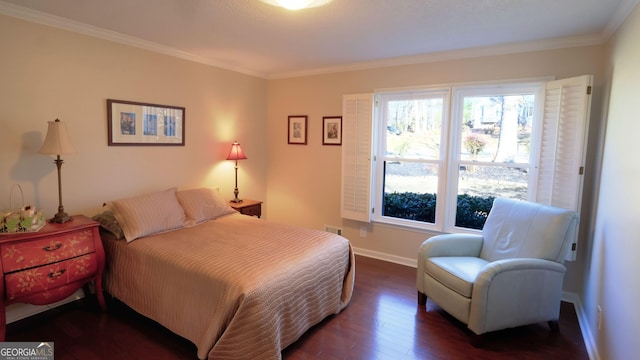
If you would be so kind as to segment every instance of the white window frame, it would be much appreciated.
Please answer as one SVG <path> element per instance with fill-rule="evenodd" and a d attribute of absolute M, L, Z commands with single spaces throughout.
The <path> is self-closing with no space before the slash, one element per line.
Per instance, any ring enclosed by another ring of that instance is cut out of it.
<path fill-rule="evenodd" d="M 540 203 L 569 208 L 580 214 L 583 177 L 585 166 L 591 91 L 593 76 L 585 75 L 572 78 L 540 83 L 544 94 L 536 104 L 534 116 L 542 116 L 536 121 L 538 128 L 533 130 L 532 141 L 534 158 L 530 165 L 530 179 L 535 179 L 536 183 L 529 192 L 530 199 Z M 376 189 L 376 193 L 381 193 L 376 185 L 377 175 L 371 171 L 377 168 L 375 152 L 379 136 L 374 136 L 374 129 L 379 128 L 373 110 L 374 94 L 345 95 L 343 99 L 343 128 L 341 214 L 343 218 L 366 222 L 371 222 L 376 200 L 370 189 Z M 436 224 L 429 227 L 416 226 L 418 222 L 405 220 L 391 223 L 399 225 L 439 231 L 452 231 L 455 226 L 443 226 L 437 221 L 444 215 L 436 213 Z M 450 155 L 457 142 L 458 146 L 455 151 L 459 151 L 460 139 L 450 142 L 447 155 L 442 159 L 449 168 L 442 168 L 450 179 Z M 567 258 L 573 260 L 577 251 L 577 237 Z M 451 203 L 441 206 L 438 202 L 436 211 L 443 211 L 446 207 L 456 209 Z M 458 201 L 453 196 L 444 192 L 447 201 Z M 376 215 L 382 210 L 378 209 L 373 216 L 375 221 L 383 221 Z M 455 210 L 447 211 L 449 217 L 455 219 Z M 503 85 L 509 82 L 496 82 L 495 85 Z M 515 81 L 511 83 L 527 83 L 524 81 Z M 450 85 L 451 89 L 462 85 Z M 438 194 L 442 193 L 439 182 Z M 455 224 L 455 220 L 446 220 Z M 463 229 L 455 228 L 455 232 Z"/>
<path fill-rule="evenodd" d="M 375 190 L 372 195 L 373 209 L 373 221 L 390 224 L 432 230 L 442 229 L 444 222 L 444 212 L 436 214 L 436 220 L 434 224 L 399 218 L 390 217 L 382 215 L 383 191 L 384 184 L 382 180 L 384 176 L 386 155 L 386 124 L 383 119 L 379 118 L 373 131 L 378 147 L 374 150 L 376 161 L 374 170 L 375 174 L 374 178 Z M 405 162 L 415 162 L 438 165 L 439 174 L 447 171 L 447 156 L 449 143 L 448 128 L 451 91 L 451 87 L 429 87 L 431 88 L 414 89 L 410 91 L 378 92 L 375 97 L 375 112 L 378 117 L 383 111 L 383 98 L 396 99 L 408 99 L 412 97 L 437 97 L 442 96 L 443 100 L 442 119 L 442 129 L 440 141 L 440 151 L 439 158 L 435 160 L 429 159 L 414 159 L 394 158 L 393 160 Z M 446 177 L 438 176 L 437 194 L 443 193 L 446 188 Z M 437 196 L 436 203 L 436 211 L 444 210 L 446 198 Z"/>
<path fill-rule="evenodd" d="M 539 143 L 542 119 L 541 112 L 543 97 L 544 82 L 519 82 L 500 84 L 466 85 L 452 87 L 451 120 L 449 158 L 447 180 L 446 205 L 444 210 L 446 211 L 445 232 L 463 232 L 476 233 L 480 230 L 457 227 L 455 226 L 459 175 L 459 166 L 464 165 L 472 165 L 506 167 L 525 169 L 529 172 L 527 187 L 527 200 L 534 201 L 536 192 L 537 166 L 539 155 Z M 531 145 L 528 163 L 493 163 L 480 161 L 473 163 L 463 160 L 461 155 L 462 129 L 461 121 L 464 98 L 470 96 L 518 95 L 529 92 L 535 96 L 535 106 L 533 110 L 533 124 L 531 138 Z"/>
<path fill-rule="evenodd" d="M 395 158 L 395 160 L 406 162 L 417 162 L 437 164 L 439 170 L 436 205 L 436 215 L 435 224 L 386 216 L 382 214 L 384 176 L 386 155 L 386 123 L 384 118 L 376 118 L 372 131 L 377 147 L 373 150 L 375 159 L 374 174 L 372 181 L 375 190 L 371 194 L 373 211 L 371 219 L 376 222 L 440 232 L 461 232 L 476 233 L 480 230 L 455 227 L 458 189 L 458 167 L 465 162 L 461 160 L 461 116 L 462 103 L 465 96 L 515 95 L 523 93 L 532 93 L 536 98 L 536 104 L 538 108 L 534 109 L 534 124 L 541 124 L 540 106 L 544 85 L 543 81 L 518 81 L 505 83 L 478 84 L 416 88 L 377 92 L 374 96 L 375 102 L 374 112 L 376 117 L 384 113 L 384 103 L 389 100 L 408 99 L 422 95 L 440 95 L 443 99 L 443 111 L 440 153 L 438 161 Z M 533 200 L 535 192 L 537 153 L 535 146 L 531 149 L 529 162 L 526 167 L 520 164 L 519 168 L 525 168 L 529 171 L 527 200 Z M 536 138 L 540 128 L 532 130 L 532 143 L 537 143 Z M 515 167 L 511 165 L 492 163 L 491 166 Z M 484 165 L 483 162 L 475 165 Z"/>

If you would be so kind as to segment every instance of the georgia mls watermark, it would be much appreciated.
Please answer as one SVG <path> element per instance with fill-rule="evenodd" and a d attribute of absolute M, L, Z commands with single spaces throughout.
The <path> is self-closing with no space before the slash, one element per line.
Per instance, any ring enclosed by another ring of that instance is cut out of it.
<path fill-rule="evenodd" d="M 0 360 L 54 360 L 54 342 L 0 342 Z"/>

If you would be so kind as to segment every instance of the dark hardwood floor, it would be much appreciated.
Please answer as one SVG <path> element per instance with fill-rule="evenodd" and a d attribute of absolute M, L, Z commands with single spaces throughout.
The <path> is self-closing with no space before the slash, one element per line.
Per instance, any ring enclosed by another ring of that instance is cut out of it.
<path fill-rule="evenodd" d="M 356 257 L 356 284 L 353 298 L 349 306 L 338 315 L 329 317 L 306 333 L 296 342 L 283 351 L 283 359 L 386 359 L 397 360 L 408 359 L 589 359 L 572 304 L 562 303 L 559 333 L 552 333 L 545 323 L 496 332 L 488 335 L 484 347 L 476 348 L 471 345 L 470 330 L 428 300 L 426 309 L 417 305 L 415 285 L 415 269 L 364 257 Z M 139 315 L 118 301 L 111 301 L 107 313 L 101 313 L 94 299 L 90 297 L 8 325 L 6 341 L 54 341 L 56 360 L 127 359 L 196 359 L 196 348 L 190 342 L 177 336 L 154 322 Z"/>

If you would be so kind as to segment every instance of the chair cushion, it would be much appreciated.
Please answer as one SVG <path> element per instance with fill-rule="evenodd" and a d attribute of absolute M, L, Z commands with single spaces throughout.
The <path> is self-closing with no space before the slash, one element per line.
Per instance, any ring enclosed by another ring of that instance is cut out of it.
<path fill-rule="evenodd" d="M 483 228 L 483 244 L 480 257 L 488 261 L 493 261 L 511 258 L 539 258 L 559 262 L 563 261 L 572 239 L 573 230 L 577 223 L 577 217 L 575 212 L 568 210 L 520 200 L 501 198 L 496 198 Z"/>
<path fill-rule="evenodd" d="M 432 277 L 441 283 L 464 297 L 471 298 L 474 283 L 478 274 L 488 263 L 486 260 L 475 257 L 434 257 L 426 259 L 425 268 L 425 273 Z"/>

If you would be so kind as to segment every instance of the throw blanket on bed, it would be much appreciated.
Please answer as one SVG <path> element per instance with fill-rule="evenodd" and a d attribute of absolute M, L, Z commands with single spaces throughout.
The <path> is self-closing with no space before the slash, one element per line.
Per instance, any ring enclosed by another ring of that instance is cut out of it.
<path fill-rule="evenodd" d="M 238 214 L 232 214 L 194 226 L 138 239 L 128 244 L 124 240 L 104 239 L 107 261 L 105 276 L 105 287 L 108 292 L 138 312 L 156 321 L 177 334 L 193 342 L 197 346 L 199 359 L 280 359 L 282 349 L 295 341 L 308 329 L 330 315 L 339 313 L 351 300 L 354 278 L 354 258 L 349 242 L 342 237 L 330 233 L 285 225 Z"/>

